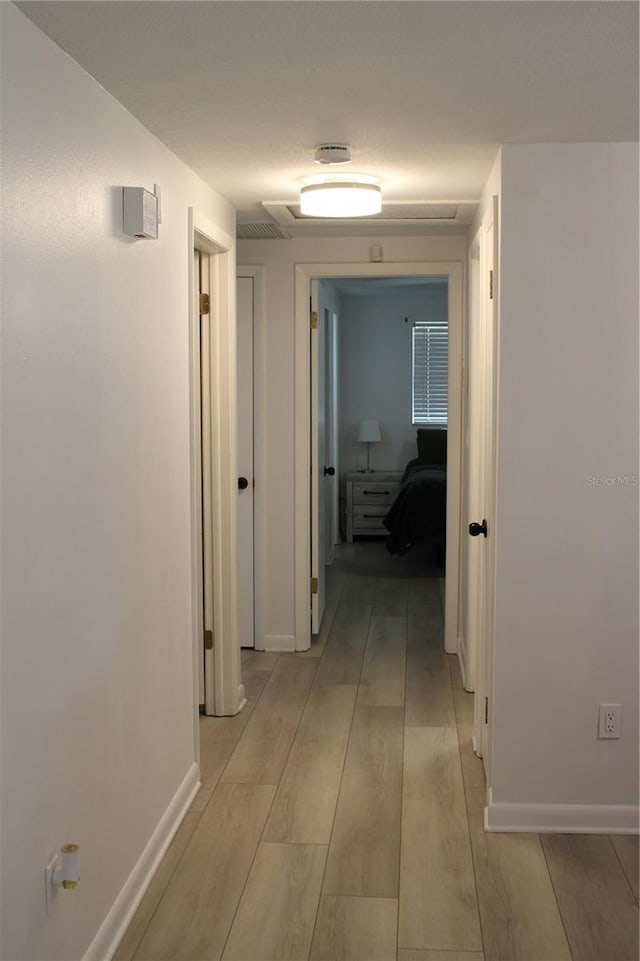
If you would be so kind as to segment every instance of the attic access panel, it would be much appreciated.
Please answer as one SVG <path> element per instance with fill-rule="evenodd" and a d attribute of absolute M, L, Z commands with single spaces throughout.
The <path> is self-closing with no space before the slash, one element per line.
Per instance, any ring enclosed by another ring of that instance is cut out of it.
<path fill-rule="evenodd" d="M 338 224 L 360 223 L 369 221 L 390 226 L 408 224 L 417 226 L 421 224 L 430 225 L 438 224 L 467 225 L 471 222 L 477 207 L 476 203 L 461 202 L 439 203 L 412 201 L 401 203 L 384 203 L 380 213 L 364 218 L 351 219 L 347 218 L 323 218 L 323 223 Z M 280 226 L 287 227 L 318 223 L 318 219 L 302 215 L 298 202 L 278 201 L 264 201 L 262 205 Z"/>

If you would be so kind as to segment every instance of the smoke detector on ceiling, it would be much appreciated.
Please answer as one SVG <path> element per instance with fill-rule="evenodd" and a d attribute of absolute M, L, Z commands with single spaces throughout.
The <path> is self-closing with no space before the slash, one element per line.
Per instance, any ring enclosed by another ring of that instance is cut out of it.
<path fill-rule="evenodd" d="M 315 149 L 314 162 L 323 165 L 337 165 L 351 163 L 351 155 L 350 146 L 343 144 L 332 144 L 320 144 Z"/>

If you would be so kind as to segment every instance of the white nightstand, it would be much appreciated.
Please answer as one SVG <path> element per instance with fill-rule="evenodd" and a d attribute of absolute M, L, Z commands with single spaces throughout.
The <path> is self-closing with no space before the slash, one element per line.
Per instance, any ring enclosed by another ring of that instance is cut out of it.
<path fill-rule="evenodd" d="M 354 535 L 374 536 L 387 535 L 387 531 L 383 524 L 383 519 L 398 494 L 403 471 L 381 471 L 367 472 L 358 471 L 346 473 L 346 534 L 348 543 L 353 541 Z"/>

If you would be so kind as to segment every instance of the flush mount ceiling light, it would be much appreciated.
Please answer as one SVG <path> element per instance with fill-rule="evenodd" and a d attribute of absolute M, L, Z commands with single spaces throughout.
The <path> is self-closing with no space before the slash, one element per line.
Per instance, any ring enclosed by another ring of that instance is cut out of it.
<path fill-rule="evenodd" d="M 333 218 L 351 218 L 373 215 L 380 212 L 382 207 L 381 191 L 379 185 L 351 180 L 347 181 L 330 180 L 324 182 L 309 184 L 302 187 L 300 193 L 300 211 L 307 216 Z"/>
<path fill-rule="evenodd" d="M 332 175 L 310 178 L 300 190 L 300 210 L 304 216 L 331 218 L 354 218 L 374 215 L 380 212 L 382 207 L 382 199 L 381 190 L 374 178 L 364 175 L 355 174 L 348 176 Z M 350 149 L 347 145 L 331 143 L 318 145 L 315 150 L 314 161 L 320 164 L 334 166 L 349 163 L 351 159 Z"/>

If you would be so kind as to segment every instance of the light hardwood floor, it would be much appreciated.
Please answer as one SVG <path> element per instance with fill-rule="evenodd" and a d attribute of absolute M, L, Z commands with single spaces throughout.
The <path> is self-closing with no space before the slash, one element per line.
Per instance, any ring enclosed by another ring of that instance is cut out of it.
<path fill-rule="evenodd" d="M 442 582 L 423 555 L 413 551 L 403 559 L 389 557 L 379 540 L 343 545 L 328 573 L 327 604 L 321 634 L 303 656 L 243 651 L 243 672 L 250 702 L 236 718 L 201 718 L 202 787 L 117 950 L 116 961 L 308 961 L 638 961 L 638 837 L 488 834 L 483 831 L 484 773 L 471 745 L 473 696 L 462 690 L 456 658 L 443 653 Z"/>

